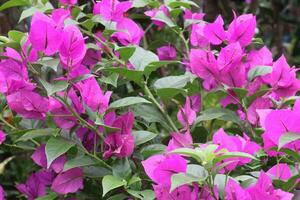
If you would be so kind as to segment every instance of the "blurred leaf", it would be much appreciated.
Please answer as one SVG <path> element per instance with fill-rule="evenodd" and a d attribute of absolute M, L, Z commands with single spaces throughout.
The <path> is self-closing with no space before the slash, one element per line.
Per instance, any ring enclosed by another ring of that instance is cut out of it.
<path fill-rule="evenodd" d="M 142 84 L 143 77 L 143 73 L 142 71 L 130 70 L 126 68 L 114 67 L 110 68 L 106 68 L 103 70 L 108 71 L 114 73 L 120 74 L 120 75 L 125 77 L 127 79 L 133 81 L 141 86 Z"/>
<path fill-rule="evenodd" d="M 115 101 L 110 104 L 109 109 L 114 109 L 128 106 L 137 104 L 146 103 L 151 103 L 151 102 L 141 97 L 126 97 Z"/>
<path fill-rule="evenodd" d="M 166 16 L 164 12 L 159 10 L 160 11 L 156 12 L 155 16 L 150 19 L 155 20 L 165 23 L 167 26 L 172 27 L 176 26 L 176 24 L 167 16 Z"/>
<path fill-rule="evenodd" d="M 44 57 L 35 63 L 39 64 L 43 65 L 42 66 L 50 68 L 56 72 L 57 72 L 58 66 L 60 62 L 60 59 L 58 58 L 46 57 Z"/>
<path fill-rule="evenodd" d="M 19 31 L 13 30 L 12 30 L 8 32 L 8 35 L 10 39 L 18 43 L 20 43 L 25 34 Z"/>
<path fill-rule="evenodd" d="M 158 89 L 156 92 L 157 94 L 161 99 L 166 101 L 171 99 L 175 96 L 181 93 L 182 94 L 187 94 L 187 91 L 185 89 L 171 88 L 161 88 L 163 89 Z"/>
<path fill-rule="evenodd" d="M 54 83 L 51 84 L 42 79 L 39 79 L 41 83 L 46 90 L 47 91 L 47 95 L 50 96 L 56 93 L 57 92 L 67 89 L 68 85 L 69 84 L 65 81 L 58 81 Z"/>
<path fill-rule="evenodd" d="M 108 200 L 125 200 L 126 199 L 127 200 L 128 198 L 128 196 L 122 193 L 118 194 L 112 196 L 107 199 Z"/>
<path fill-rule="evenodd" d="M 146 146 L 142 148 L 141 152 L 144 158 L 145 159 L 151 156 L 152 155 L 156 154 L 163 153 L 166 147 L 165 145 L 159 144 L 152 144 L 147 146 Z"/>
<path fill-rule="evenodd" d="M 152 72 L 156 70 L 160 67 L 165 66 L 171 64 L 177 64 L 180 62 L 176 61 L 155 61 L 150 63 L 145 67 L 144 72 L 144 74 L 147 76 L 149 76 Z"/>
<path fill-rule="evenodd" d="M 132 131 L 132 133 L 134 137 L 135 141 L 135 145 L 137 146 L 145 143 L 151 140 L 157 136 L 157 134 L 147 131 L 140 130 L 142 131 Z"/>
<path fill-rule="evenodd" d="M 173 1 L 168 1 L 168 6 L 172 8 L 181 7 L 181 6 L 186 8 L 189 9 L 190 9 L 191 6 L 196 6 L 194 7 L 199 8 L 199 6 L 193 1 L 187 0 L 183 0 L 177 1 L 171 0 Z"/>
<path fill-rule="evenodd" d="M 119 75 L 117 74 L 112 74 L 108 76 L 103 76 L 100 78 L 99 79 L 101 82 L 112 85 L 113 86 L 116 88 L 117 88 L 118 81 Z"/>
<path fill-rule="evenodd" d="M 281 148 L 280 151 L 283 152 L 292 157 L 298 162 L 300 162 L 300 154 L 297 152 L 287 148 Z"/>
<path fill-rule="evenodd" d="M 279 139 L 278 149 L 280 149 L 287 144 L 291 143 L 292 142 L 296 142 L 294 141 L 300 140 L 300 134 L 298 133 L 291 132 L 287 132 L 282 135 L 281 136 Z"/>
<path fill-rule="evenodd" d="M 257 66 L 249 70 L 248 75 L 248 80 L 251 81 L 255 78 L 259 76 L 261 76 L 272 73 L 273 68 L 271 67 L 273 66 Z"/>
<path fill-rule="evenodd" d="M 134 53 L 136 49 L 136 47 L 134 46 L 128 46 L 124 47 L 119 47 L 115 49 L 115 50 L 119 52 L 122 59 L 124 60 L 128 60 Z"/>
<path fill-rule="evenodd" d="M 139 8 L 144 7 L 148 5 L 148 0 L 135 0 L 131 1 L 133 2 L 133 7 L 135 8 Z"/>
<path fill-rule="evenodd" d="M 139 199 L 144 200 L 154 200 L 155 198 L 155 193 L 151 190 L 136 191 L 128 189 L 126 191 L 131 195 Z"/>
<path fill-rule="evenodd" d="M 126 185 L 126 181 L 119 178 L 115 177 L 111 175 L 107 175 L 102 179 L 103 195 L 102 194 L 103 198 L 108 192 L 119 187 L 124 186 Z"/>
<path fill-rule="evenodd" d="M 200 116 L 197 117 L 195 123 L 196 124 L 200 123 L 201 121 L 205 121 L 215 119 L 219 119 L 227 121 L 231 121 L 238 124 L 242 124 L 242 123 L 239 117 L 232 111 L 227 109 L 221 108 L 213 108 L 205 110 L 200 113 Z"/>
<path fill-rule="evenodd" d="M 118 177 L 118 178 L 127 180 L 130 176 L 132 171 L 129 163 L 128 158 L 121 158 L 123 159 L 118 159 L 113 163 L 112 168 L 113 176 Z"/>
<path fill-rule="evenodd" d="M 247 94 L 248 92 L 249 91 L 243 88 L 232 88 L 232 89 L 234 92 L 239 98 L 239 99 L 243 99 Z"/>
<path fill-rule="evenodd" d="M 10 0 L 6 2 L 1 5 L 0 10 L 1 11 L 2 11 L 9 8 L 13 7 L 24 6 L 28 6 L 31 4 L 26 0 Z"/>
<path fill-rule="evenodd" d="M 95 123 L 97 125 L 104 127 L 104 128 L 107 133 L 112 132 L 119 131 L 120 129 L 118 128 L 106 125 L 101 117 L 97 115 Z"/>
<path fill-rule="evenodd" d="M 224 197 L 224 193 L 226 184 L 227 184 L 227 180 L 229 180 L 230 176 L 229 176 L 222 174 L 217 174 L 215 177 L 214 182 L 217 187 L 219 192 L 219 196 L 222 198 Z"/>
<path fill-rule="evenodd" d="M 35 7 L 31 7 L 27 9 L 22 11 L 19 21 L 19 23 L 23 20 L 28 17 L 30 17 L 36 13 L 37 12 L 43 12 L 53 9 L 53 7 L 51 3 L 48 2 L 44 5 L 40 5 Z"/>
<path fill-rule="evenodd" d="M 134 106 L 133 105 L 133 110 L 136 117 L 139 117 L 146 121 L 147 123 L 151 123 L 156 122 L 161 124 L 164 128 L 168 128 L 169 126 L 166 120 L 160 112 L 160 111 L 155 108 L 151 105 L 147 104 L 138 104 Z"/>
<path fill-rule="evenodd" d="M 129 58 L 129 62 L 132 64 L 135 69 L 136 70 L 140 71 L 144 71 L 145 67 L 151 63 L 159 60 L 157 55 L 150 51 L 148 51 L 138 46 L 136 46 L 133 55 Z"/>
<path fill-rule="evenodd" d="M 56 193 L 52 193 L 51 191 L 51 193 L 41 197 L 36 198 L 35 200 L 53 200 L 57 198 L 57 194 Z"/>
<path fill-rule="evenodd" d="M 182 88 L 189 82 L 193 79 L 192 78 L 189 74 L 184 74 L 186 75 L 174 76 L 169 76 L 158 79 L 153 85 L 155 89 L 170 88 L 178 88 L 176 89 Z"/>
<path fill-rule="evenodd" d="M 178 187 L 179 187 L 186 184 L 190 184 L 194 182 L 201 182 L 205 180 L 207 178 L 208 174 L 208 173 L 205 168 L 199 165 L 195 165 L 193 164 L 187 166 L 187 171 L 186 173 L 182 173 L 174 174 L 171 176 L 171 185 L 170 192 L 171 192 Z"/>
<path fill-rule="evenodd" d="M 222 153 L 222 154 L 217 156 L 216 158 L 215 156 L 214 162 L 215 164 L 219 162 L 225 160 L 223 159 L 234 158 L 249 158 L 254 160 L 258 160 L 255 157 L 250 154 L 242 152 L 224 152 L 226 153 Z"/>
<path fill-rule="evenodd" d="M 17 142 L 20 141 L 25 141 L 39 137 L 49 136 L 54 135 L 58 132 L 59 129 L 47 128 L 43 129 L 37 129 L 31 130 L 27 132 L 19 138 L 18 137 Z"/>
<path fill-rule="evenodd" d="M 80 167 L 89 166 L 97 164 L 97 161 L 89 157 L 84 155 L 79 155 L 81 156 L 76 156 L 76 157 L 67 161 L 64 165 L 64 170 L 62 171 L 66 171 L 73 168 Z"/>

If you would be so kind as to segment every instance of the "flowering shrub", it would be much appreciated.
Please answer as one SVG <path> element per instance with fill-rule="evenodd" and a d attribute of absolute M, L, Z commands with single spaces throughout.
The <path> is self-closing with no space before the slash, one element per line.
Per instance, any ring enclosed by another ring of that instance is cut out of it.
<path fill-rule="evenodd" d="M 256 36 L 256 17 L 251 14 L 238 15 L 233 11 L 233 21 L 225 22 L 220 15 L 212 22 L 205 21 L 205 13 L 192 12 L 192 8 L 198 6 L 192 1 L 166 1 L 163 5 L 157 1 L 134 0 L 130 1 L 106 0 L 90 2 L 78 7 L 76 0 L 60 0 L 59 5 L 53 5 L 46 0 L 33 2 L 11 0 L 2 5 L 1 9 L 16 6 L 33 6 L 23 11 L 20 21 L 32 16 L 27 34 L 13 30 L 0 38 L 2 50 L 0 67 L 1 117 L 0 146 L 4 161 L 0 165 L 1 178 L 0 199 L 37 199 L 42 200 L 65 199 L 95 199 L 196 200 L 200 199 L 253 200 L 290 200 L 299 186 L 300 136 L 300 101 L 296 95 L 300 88 L 300 81 L 296 75 L 297 70 L 289 65 L 284 56 L 274 60 L 269 49 Z M 8 177 L 8 171 L 23 171 Z"/>

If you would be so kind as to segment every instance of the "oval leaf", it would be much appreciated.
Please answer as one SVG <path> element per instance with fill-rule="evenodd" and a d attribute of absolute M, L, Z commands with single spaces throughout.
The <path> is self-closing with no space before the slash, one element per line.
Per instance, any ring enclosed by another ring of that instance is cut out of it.
<path fill-rule="evenodd" d="M 298 133 L 290 132 L 286 132 L 288 133 L 283 134 L 280 138 L 279 140 L 278 149 L 280 149 L 287 144 L 293 142 L 297 140 L 300 140 L 300 134 Z"/>
<path fill-rule="evenodd" d="M 126 181 L 118 178 L 111 175 L 107 175 L 102 179 L 103 195 L 102 195 L 104 198 L 105 194 L 106 194 L 110 191 L 114 189 L 119 187 L 124 186 L 126 185 Z"/>
<path fill-rule="evenodd" d="M 137 146 L 145 143 L 151 140 L 157 136 L 157 134 L 147 131 L 144 131 L 140 130 L 142 131 L 133 131 L 132 133 L 134 137 L 135 141 L 135 145 Z"/>
<path fill-rule="evenodd" d="M 123 98 L 113 102 L 114 103 L 111 103 L 109 107 L 110 109 L 114 108 L 114 109 L 128 106 L 142 103 L 151 103 L 151 102 L 141 97 L 125 97 L 127 98 Z"/>
<path fill-rule="evenodd" d="M 49 169 L 49 167 L 54 160 L 65 153 L 72 147 L 75 145 L 75 144 L 60 137 L 51 137 L 46 144 L 45 150 L 47 161 L 47 166 Z"/>
<path fill-rule="evenodd" d="M 270 66 L 257 66 L 253 68 L 248 72 L 248 80 L 251 81 L 255 78 L 259 76 L 265 75 L 271 73 L 272 71 L 272 67 Z"/>

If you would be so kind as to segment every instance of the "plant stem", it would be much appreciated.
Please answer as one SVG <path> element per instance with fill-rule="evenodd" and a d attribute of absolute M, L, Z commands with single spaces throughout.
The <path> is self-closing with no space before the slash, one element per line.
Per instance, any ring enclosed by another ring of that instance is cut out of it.
<path fill-rule="evenodd" d="M 84 30 L 85 29 L 80 28 L 81 31 L 87 35 L 91 37 L 92 37 L 99 42 L 104 46 L 107 51 L 108 49 L 109 54 L 113 59 L 114 60 L 118 62 L 120 64 L 124 66 L 126 66 L 126 63 L 120 59 L 115 55 L 111 49 L 108 44 L 107 45 L 104 41 L 100 40 L 102 39 L 93 34 L 88 31 Z"/>
<path fill-rule="evenodd" d="M 91 130 L 97 133 L 98 136 L 103 140 L 104 140 L 104 136 L 100 133 L 98 129 L 90 124 L 85 120 L 79 116 L 77 112 L 70 106 L 66 100 L 59 96 L 56 96 L 56 100 L 57 99 L 64 104 L 67 108 L 72 114 L 73 116 L 77 118 L 80 123 Z M 89 156 L 92 157 L 98 161 L 107 168 L 110 169 L 112 169 L 111 166 L 110 166 L 97 156 L 95 152 L 93 154 L 89 152 L 84 148 L 82 148 L 85 153 Z"/>
<path fill-rule="evenodd" d="M 189 59 L 189 50 L 190 52 L 189 47 L 189 43 L 188 45 L 189 41 L 187 40 L 186 40 L 183 34 L 183 30 L 182 32 L 181 30 L 179 35 L 183 42 L 185 46 L 186 51 L 187 59 Z"/>
<path fill-rule="evenodd" d="M 54 97 L 64 104 L 67 108 L 72 114 L 82 125 L 91 130 L 97 133 L 97 134 L 100 138 L 104 140 L 104 136 L 101 134 L 97 128 L 93 126 L 88 122 L 81 117 L 80 116 L 75 110 L 74 112 L 74 110 L 65 99 L 59 96 Z"/>
<path fill-rule="evenodd" d="M 3 123 L 9 127 L 14 130 L 17 129 L 17 128 L 12 125 L 8 122 L 0 115 L 0 119 Z"/>
<path fill-rule="evenodd" d="M 172 128 L 174 131 L 179 132 L 179 131 L 175 125 L 170 117 L 164 109 L 157 101 L 151 92 L 149 88 L 148 89 L 146 82 L 144 85 L 144 89 L 145 93 L 149 98 L 156 106 L 167 120 L 169 124 Z"/>
<path fill-rule="evenodd" d="M 107 168 L 111 170 L 113 168 L 111 166 L 106 163 L 106 162 L 101 159 L 96 155 L 93 154 L 89 152 L 85 149 L 84 148 L 85 153 L 89 156 L 95 159 L 100 163 L 106 167 Z"/>

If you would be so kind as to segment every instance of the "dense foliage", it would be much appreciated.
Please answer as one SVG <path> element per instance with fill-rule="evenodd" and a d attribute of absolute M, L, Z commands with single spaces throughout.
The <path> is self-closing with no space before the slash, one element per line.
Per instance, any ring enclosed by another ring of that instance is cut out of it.
<path fill-rule="evenodd" d="M 300 90 L 300 81 L 297 77 L 297 69 L 289 65 L 284 55 L 273 54 L 259 36 L 265 36 L 257 27 L 259 21 L 254 14 L 239 14 L 235 11 L 230 12 L 231 17 L 219 15 L 213 20 L 208 20 L 197 3 L 187 0 L 168 0 L 163 3 L 153 0 L 138 0 L 126 1 L 110 0 L 79 2 L 75 0 L 62 0 L 54 4 L 45 0 L 10 0 L 1 5 L 0 10 L 16 7 L 25 7 L 18 21 L 29 21 L 28 32 L 10 30 L 6 36 L 0 36 L 1 53 L 0 70 L 0 128 L 0 199 L 34 199 L 43 200 L 66 199 L 100 199 L 119 200 L 123 199 L 162 200 L 262 200 L 292 200 L 299 186 L 300 178 L 299 168 L 300 156 L 300 102 L 296 93 Z M 241 5 L 251 9 L 256 1 L 245 1 Z"/>

